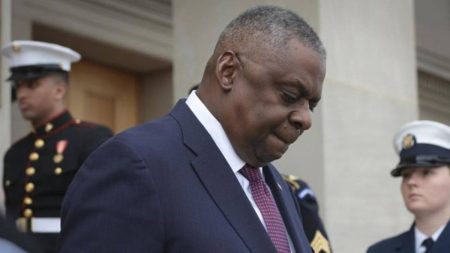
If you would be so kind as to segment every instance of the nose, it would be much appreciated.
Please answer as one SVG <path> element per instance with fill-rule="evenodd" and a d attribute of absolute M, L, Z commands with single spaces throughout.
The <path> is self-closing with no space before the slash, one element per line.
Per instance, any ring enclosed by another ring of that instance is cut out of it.
<path fill-rule="evenodd" d="M 295 128 L 301 131 L 305 131 L 311 127 L 312 123 L 311 111 L 309 107 L 309 103 L 306 101 L 307 102 L 302 102 L 297 105 L 294 110 L 290 113 L 289 118 L 290 122 L 295 126 Z"/>
<path fill-rule="evenodd" d="M 419 176 L 418 173 L 414 172 L 410 174 L 409 177 L 405 178 L 404 180 L 405 180 L 407 185 L 410 186 L 416 185 L 418 181 Z"/>

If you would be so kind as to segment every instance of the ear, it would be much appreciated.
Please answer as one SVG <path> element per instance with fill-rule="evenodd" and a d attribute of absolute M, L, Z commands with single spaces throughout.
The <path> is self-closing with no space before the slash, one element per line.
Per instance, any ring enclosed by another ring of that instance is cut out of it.
<path fill-rule="evenodd" d="M 56 84 L 55 91 L 55 97 L 59 100 L 65 99 L 64 98 L 67 91 L 67 84 L 61 81 L 60 81 Z"/>
<path fill-rule="evenodd" d="M 233 83 L 235 78 L 236 78 L 239 67 L 237 56 L 233 51 L 226 51 L 219 56 L 217 60 L 216 65 L 215 71 L 216 77 L 220 85 L 224 90 L 228 91 L 232 89 Z"/>

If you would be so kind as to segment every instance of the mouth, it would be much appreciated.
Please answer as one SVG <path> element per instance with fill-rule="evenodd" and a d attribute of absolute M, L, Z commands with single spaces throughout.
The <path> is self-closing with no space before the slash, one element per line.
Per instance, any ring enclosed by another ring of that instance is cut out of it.
<path fill-rule="evenodd" d="M 29 105 L 28 107 L 28 104 L 24 103 L 20 103 L 19 101 L 19 109 L 23 111 L 28 109 Z"/>
<path fill-rule="evenodd" d="M 412 193 L 408 195 L 408 199 L 413 200 L 421 197 L 421 195 L 420 194 Z"/>
<path fill-rule="evenodd" d="M 285 134 L 275 133 L 273 133 L 276 138 L 277 138 L 286 145 L 289 145 L 295 142 L 302 133 L 302 131 L 300 130 L 296 130 L 296 131 L 292 133 L 291 131 L 290 133 L 286 132 Z"/>

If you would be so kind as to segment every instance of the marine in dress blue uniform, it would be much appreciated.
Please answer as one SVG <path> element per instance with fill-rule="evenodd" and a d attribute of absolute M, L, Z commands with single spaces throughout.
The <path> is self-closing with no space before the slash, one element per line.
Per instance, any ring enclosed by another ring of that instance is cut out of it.
<path fill-rule="evenodd" d="M 402 177 L 401 190 L 406 207 L 415 216 L 415 221 L 409 230 L 396 236 L 381 241 L 369 247 L 367 253 L 450 253 L 450 126 L 441 123 L 430 121 L 416 121 L 404 125 L 397 133 L 394 138 L 394 146 L 400 158 L 399 162 L 395 169 L 390 172 L 393 177 Z"/>
<path fill-rule="evenodd" d="M 33 41 L 14 41 L 3 48 L 1 53 L 8 58 L 12 75 L 9 79 L 17 92 L 19 107 L 24 118 L 32 123 L 33 131 L 12 145 L 4 157 L 4 167 L 3 184 L 5 195 L 6 217 L 16 222 L 18 229 L 29 234 L 36 239 L 45 252 L 56 252 L 56 241 L 60 228 L 60 212 L 61 204 L 67 189 L 78 169 L 91 152 L 103 142 L 112 136 L 112 132 L 106 127 L 73 118 L 65 108 L 62 101 L 64 97 L 71 62 L 77 61 L 80 57 L 75 51 L 55 44 Z"/>

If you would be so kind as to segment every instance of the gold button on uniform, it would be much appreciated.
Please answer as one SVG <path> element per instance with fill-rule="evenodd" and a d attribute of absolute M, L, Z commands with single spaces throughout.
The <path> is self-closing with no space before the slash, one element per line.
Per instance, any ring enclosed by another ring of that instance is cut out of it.
<path fill-rule="evenodd" d="M 53 128 L 53 124 L 51 123 L 47 123 L 45 127 L 45 131 L 48 132 L 50 132 Z"/>
<path fill-rule="evenodd" d="M 58 168 L 55 168 L 54 172 L 56 175 L 60 175 L 63 171 L 61 167 L 56 167 Z"/>
<path fill-rule="evenodd" d="M 53 159 L 54 163 L 61 163 L 63 161 L 64 157 L 62 154 L 58 154 L 54 155 Z"/>
<path fill-rule="evenodd" d="M 33 201 L 32 200 L 30 197 L 25 197 L 24 200 L 24 204 L 27 205 L 31 205 Z"/>
<path fill-rule="evenodd" d="M 31 183 L 27 183 L 25 186 L 25 188 L 26 192 L 30 193 L 31 192 L 34 190 L 34 184 L 30 182 Z"/>
<path fill-rule="evenodd" d="M 36 171 L 34 167 L 28 167 L 26 170 L 26 175 L 28 176 L 32 176 L 34 175 Z"/>
<path fill-rule="evenodd" d="M 37 149 L 38 147 L 38 149 L 43 147 L 45 144 L 44 140 L 40 139 L 37 139 L 34 144 Z"/>
<path fill-rule="evenodd" d="M 33 216 L 33 211 L 31 209 L 27 208 L 26 208 L 23 213 L 24 217 L 29 218 Z"/>
<path fill-rule="evenodd" d="M 29 155 L 29 159 L 32 161 L 35 161 L 39 159 L 39 154 L 35 152 L 33 152 Z"/>

